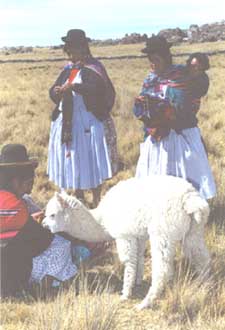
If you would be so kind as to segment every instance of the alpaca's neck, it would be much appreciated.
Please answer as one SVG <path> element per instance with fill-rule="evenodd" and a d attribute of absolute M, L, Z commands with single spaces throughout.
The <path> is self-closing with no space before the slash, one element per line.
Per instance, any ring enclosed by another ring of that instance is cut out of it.
<path fill-rule="evenodd" d="M 91 210 L 87 209 L 84 205 L 80 205 L 78 209 L 74 210 L 77 223 L 76 228 L 76 236 L 80 236 L 76 238 L 78 238 L 82 240 L 93 242 L 97 242 L 106 241 L 112 240 L 112 238 L 109 234 L 101 225 L 101 220 L 99 216 L 98 215 L 98 211 L 97 209 Z"/>

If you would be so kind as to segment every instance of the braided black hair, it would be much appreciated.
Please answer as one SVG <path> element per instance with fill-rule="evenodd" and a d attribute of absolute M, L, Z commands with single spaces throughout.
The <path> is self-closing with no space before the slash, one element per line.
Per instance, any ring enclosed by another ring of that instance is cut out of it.
<path fill-rule="evenodd" d="M 15 178 L 21 181 L 22 182 L 31 179 L 33 179 L 35 175 L 35 170 L 33 166 L 34 165 L 25 165 L 27 166 L 23 166 L 9 167 L 1 168 L 0 173 L 0 189 L 4 190 L 8 190 L 11 191 L 12 181 Z"/>

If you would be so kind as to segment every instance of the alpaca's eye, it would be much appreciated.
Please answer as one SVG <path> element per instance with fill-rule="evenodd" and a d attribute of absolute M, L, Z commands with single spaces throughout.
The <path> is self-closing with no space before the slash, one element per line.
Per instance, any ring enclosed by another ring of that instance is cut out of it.
<path fill-rule="evenodd" d="M 52 214 L 48 217 L 53 218 L 55 217 L 55 214 Z"/>

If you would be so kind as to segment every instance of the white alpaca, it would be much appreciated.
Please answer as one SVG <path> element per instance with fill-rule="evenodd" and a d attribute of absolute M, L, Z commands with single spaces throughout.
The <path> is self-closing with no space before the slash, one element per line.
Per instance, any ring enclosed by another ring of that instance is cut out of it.
<path fill-rule="evenodd" d="M 42 225 L 49 227 L 52 232 L 64 231 L 77 238 L 84 240 L 96 242 L 115 239 L 120 260 L 125 266 L 122 298 L 127 299 L 132 293 L 132 289 L 135 284 L 139 285 L 142 280 L 144 268 L 144 255 L 146 238 L 150 238 L 152 261 L 152 284 L 144 300 L 138 305 L 139 309 L 151 306 L 163 289 L 165 285 L 173 276 L 173 265 L 176 242 L 181 241 L 183 245 L 185 255 L 192 260 L 198 273 L 205 272 L 209 265 L 210 259 L 204 240 L 204 226 L 207 222 L 209 211 L 208 203 L 203 199 L 190 183 L 180 178 L 169 176 L 150 176 L 142 179 L 132 178 L 118 183 L 107 192 L 96 209 L 89 210 L 77 199 L 64 193 L 55 195 L 47 204 L 46 215 Z"/>

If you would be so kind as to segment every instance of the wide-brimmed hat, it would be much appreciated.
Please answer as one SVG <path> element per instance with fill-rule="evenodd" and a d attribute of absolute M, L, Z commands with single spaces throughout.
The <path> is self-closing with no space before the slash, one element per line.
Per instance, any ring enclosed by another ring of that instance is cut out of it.
<path fill-rule="evenodd" d="M 146 54 L 154 54 L 152 53 L 161 54 L 165 54 L 170 52 L 170 48 L 172 45 L 173 44 L 169 42 L 162 36 L 157 36 L 153 35 L 153 36 L 147 39 L 146 42 L 146 47 L 143 49 L 141 51 Z"/>
<path fill-rule="evenodd" d="M 2 148 L 0 156 L 0 169 L 4 167 L 19 167 L 23 166 L 32 165 L 35 169 L 38 165 L 38 161 L 37 158 L 33 157 L 28 157 L 27 151 L 25 146 L 21 144 L 7 144 Z"/>
<path fill-rule="evenodd" d="M 91 39 L 86 37 L 85 33 L 83 30 L 77 29 L 72 29 L 67 32 L 67 35 L 61 38 L 62 40 L 63 41 L 69 45 L 71 45 L 74 47 L 78 48 L 82 48 L 86 46 Z"/>

